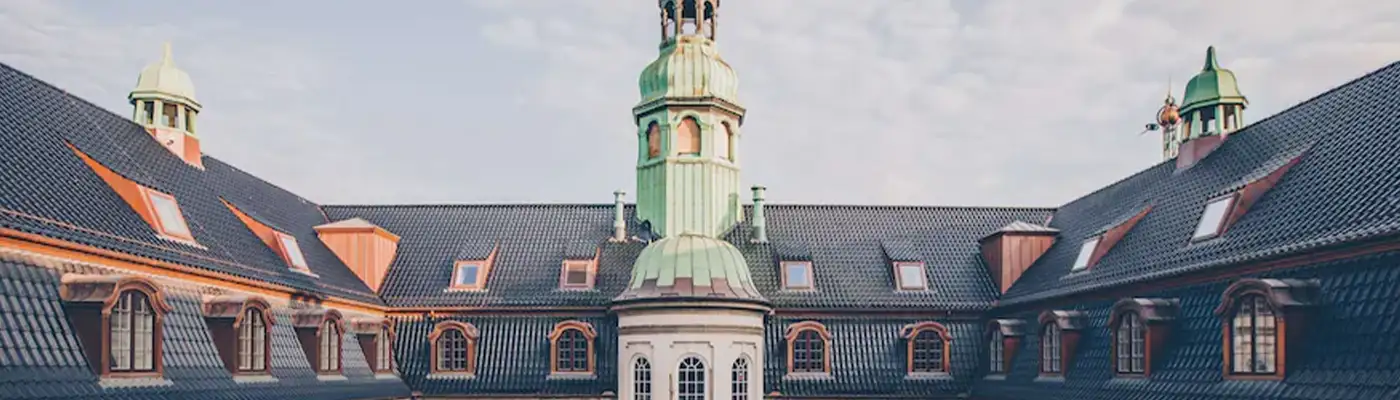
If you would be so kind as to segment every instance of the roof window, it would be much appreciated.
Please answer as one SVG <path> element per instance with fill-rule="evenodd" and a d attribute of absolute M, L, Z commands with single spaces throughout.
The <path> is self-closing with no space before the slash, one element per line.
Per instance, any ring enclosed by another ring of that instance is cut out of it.
<path fill-rule="evenodd" d="M 1226 219 L 1233 207 L 1237 196 L 1233 194 L 1227 196 L 1215 199 L 1207 203 L 1192 237 L 1193 241 L 1213 238 L 1222 234 Z"/>
<path fill-rule="evenodd" d="M 811 261 L 783 261 L 781 264 L 783 289 L 788 290 L 810 290 L 814 288 L 813 270 Z"/>
<path fill-rule="evenodd" d="M 925 278 L 925 264 L 922 262 L 895 262 L 894 266 L 897 282 L 897 288 L 900 290 L 924 290 L 928 287 Z"/>
<path fill-rule="evenodd" d="M 297 240 L 293 237 L 287 234 L 280 232 L 276 232 L 277 237 L 284 257 L 290 265 L 296 268 L 305 270 L 309 268 L 305 258 L 299 247 Z"/>
<path fill-rule="evenodd" d="M 1086 269 L 1088 266 L 1092 256 L 1100 241 L 1101 237 L 1096 236 L 1087 240 L 1083 243 L 1076 259 L 1072 267 L 1072 271 L 1080 271 Z"/>

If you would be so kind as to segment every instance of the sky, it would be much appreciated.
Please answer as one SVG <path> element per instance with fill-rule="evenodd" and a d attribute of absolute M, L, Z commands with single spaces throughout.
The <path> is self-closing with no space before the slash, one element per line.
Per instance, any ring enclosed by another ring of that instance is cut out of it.
<path fill-rule="evenodd" d="M 1367 0 L 1188 0 L 1166 1 L 1096 0 L 727 0 L 718 10 L 717 46 L 740 79 L 739 100 L 748 110 L 743 129 L 743 185 L 764 184 L 773 203 L 919 205 L 1058 206 L 1162 161 L 1159 136 L 1140 133 L 1160 105 L 1169 85 L 1178 99 L 1185 81 L 1200 70 L 1207 45 L 1216 45 L 1222 66 L 1234 70 L 1249 102 L 1246 120 L 1257 121 L 1400 59 L 1400 2 Z M 159 59 L 162 43 L 172 41 L 175 63 L 192 75 L 203 110 L 199 132 L 205 152 L 309 199 L 324 204 L 446 203 L 609 203 L 616 188 L 634 192 L 637 130 L 629 110 L 638 102 L 637 75 L 657 54 L 660 30 L 656 0 L 467 0 L 463 1 L 241 0 L 236 2 L 0 0 L 0 60 L 121 115 L 131 115 L 126 97 L 142 67 Z"/>

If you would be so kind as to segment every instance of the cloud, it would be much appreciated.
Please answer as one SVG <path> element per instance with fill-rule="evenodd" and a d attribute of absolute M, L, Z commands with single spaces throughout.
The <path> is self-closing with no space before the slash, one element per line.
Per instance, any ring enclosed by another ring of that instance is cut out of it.
<path fill-rule="evenodd" d="M 765 184 L 774 202 L 1056 206 L 1161 161 L 1158 137 L 1138 134 L 1159 104 L 1169 78 L 1179 87 L 1200 68 L 1206 45 L 1217 45 L 1223 65 L 1236 71 L 1255 121 L 1400 58 L 1400 2 L 1353 0 L 1322 2 L 1303 0 L 1180 1 L 1070 0 L 1056 2 L 933 0 L 766 0 L 724 2 L 718 32 L 720 53 L 741 77 L 740 100 L 748 108 L 741 151 L 745 184 Z M 629 111 L 638 101 L 637 73 L 656 56 L 660 28 L 655 3 L 500 1 L 445 2 L 431 12 L 396 13 L 349 3 L 288 5 L 321 20 L 284 20 L 252 13 L 160 6 L 157 0 L 142 0 L 157 13 L 131 13 L 133 7 L 39 0 L 0 0 L 0 59 L 125 116 L 125 95 L 140 68 L 158 57 L 159 43 L 174 38 L 177 63 L 192 73 L 206 110 L 201 127 L 208 152 L 308 198 L 326 203 L 457 202 L 607 202 L 613 188 L 633 186 L 636 128 Z"/>

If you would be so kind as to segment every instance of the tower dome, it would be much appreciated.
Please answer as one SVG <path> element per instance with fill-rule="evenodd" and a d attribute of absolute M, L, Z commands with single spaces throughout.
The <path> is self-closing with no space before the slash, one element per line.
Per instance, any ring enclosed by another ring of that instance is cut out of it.
<path fill-rule="evenodd" d="M 642 71 L 639 80 L 642 103 L 664 97 L 716 97 L 733 102 L 737 102 L 738 83 L 737 74 L 719 55 L 716 50 L 714 41 L 701 35 L 681 35 L 664 43 L 659 56 Z"/>
<path fill-rule="evenodd" d="M 767 302 L 753 284 L 747 263 L 739 250 L 727 241 L 698 234 L 684 233 L 679 235 L 658 240 L 649 244 L 637 258 L 632 269 L 632 276 L 628 288 L 613 301 L 621 303 L 649 299 L 680 300 L 736 300 L 761 303 Z"/>
<path fill-rule="evenodd" d="M 1231 70 L 1222 68 L 1218 63 L 1214 46 L 1210 46 L 1207 50 L 1206 58 L 1203 69 L 1187 83 L 1181 109 L 1185 112 L 1198 108 L 1221 103 L 1247 105 L 1247 99 L 1239 90 L 1235 75 Z"/>
<path fill-rule="evenodd" d="M 147 66 L 141 71 L 136 85 L 129 95 L 129 100 L 134 101 L 138 99 L 159 99 L 164 101 L 184 104 L 197 111 L 202 108 L 196 99 L 194 86 L 189 74 L 174 65 L 170 43 L 165 43 L 162 59 Z"/>

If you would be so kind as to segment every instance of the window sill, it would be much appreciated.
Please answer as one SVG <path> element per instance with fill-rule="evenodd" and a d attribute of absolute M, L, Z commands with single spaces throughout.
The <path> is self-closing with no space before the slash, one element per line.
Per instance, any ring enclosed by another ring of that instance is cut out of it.
<path fill-rule="evenodd" d="M 1064 383 L 1065 379 L 1063 375 L 1038 375 L 1032 382 L 1057 383 Z"/>
<path fill-rule="evenodd" d="M 984 376 L 983 380 L 1004 381 L 1008 377 L 1003 373 L 997 373 L 995 374 L 989 374 Z"/>
<path fill-rule="evenodd" d="M 317 375 L 317 381 L 345 381 L 349 379 L 343 375 L 337 374 L 332 375 L 328 374 L 323 375 Z"/>
<path fill-rule="evenodd" d="M 952 377 L 946 372 L 913 372 L 915 373 L 910 373 L 905 376 L 905 380 L 930 381 L 935 381 L 952 380 Z"/>
<path fill-rule="evenodd" d="M 240 384 L 263 383 L 275 383 L 280 381 L 276 377 L 266 374 L 248 375 L 250 374 L 240 375 L 233 375 L 233 381 Z"/>
<path fill-rule="evenodd" d="M 472 380 L 476 378 L 475 373 L 459 372 L 434 372 L 425 376 L 425 379 L 432 380 Z"/>
<path fill-rule="evenodd" d="M 547 376 L 547 380 L 591 380 L 596 379 L 596 375 L 592 372 L 554 372 Z"/>
<path fill-rule="evenodd" d="M 783 380 L 828 380 L 833 379 L 832 373 L 824 372 L 795 372 L 784 375 Z"/>
<path fill-rule="evenodd" d="M 173 381 L 157 376 L 155 377 L 106 377 L 100 378 L 98 383 L 101 388 L 125 388 L 148 387 L 154 387 L 173 386 Z"/>

